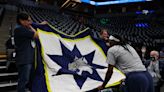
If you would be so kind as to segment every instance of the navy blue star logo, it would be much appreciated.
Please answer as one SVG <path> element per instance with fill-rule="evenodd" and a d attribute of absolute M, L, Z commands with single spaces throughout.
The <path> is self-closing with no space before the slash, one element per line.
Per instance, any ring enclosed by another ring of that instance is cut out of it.
<path fill-rule="evenodd" d="M 53 61 L 62 67 L 58 72 L 57 75 L 65 74 L 69 74 L 73 75 L 74 78 L 76 82 L 79 87 L 79 88 L 83 88 L 82 87 L 87 78 L 91 78 L 91 79 L 99 81 L 103 81 L 102 79 L 97 72 L 96 69 L 103 69 L 107 67 L 102 66 L 92 63 L 95 52 L 96 51 L 93 51 L 85 55 L 81 55 L 81 54 L 76 45 L 74 47 L 72 51 L 71 51 L 62 44 L 62 42 L 60 42 L 61 46 L 62 52 L 63 55 L 48 55 Z"/>

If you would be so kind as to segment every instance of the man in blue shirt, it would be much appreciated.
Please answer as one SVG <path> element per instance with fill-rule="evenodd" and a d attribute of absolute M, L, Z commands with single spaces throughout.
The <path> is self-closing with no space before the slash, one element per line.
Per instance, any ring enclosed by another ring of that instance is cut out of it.
<path fill-rule="evenodd" d="M 38 37 L 36 30 L 31 26 L 32 22 L 31 18 L 30 17 L 27 13 L 22 12 L 17 15 L 17 25 L 14 31 L 14 37 L 16 48 L 15 47 L 16 51 L 16 63 L 18 71 L 18 92 L 26 92 L 26 87 L 29 82 L 31 73 L 31 71 L 34 59 L 34 50 L 35 46 L 34 39 Z"/>

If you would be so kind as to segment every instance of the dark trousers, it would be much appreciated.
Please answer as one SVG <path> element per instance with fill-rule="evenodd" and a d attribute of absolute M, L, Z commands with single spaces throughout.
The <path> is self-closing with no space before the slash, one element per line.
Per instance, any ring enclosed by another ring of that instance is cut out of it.
<path fill-rule="evenodd" d="M 153 88 L 155 88 L 155 92 L 160 92 L 160 86 L 158 85 Z"/>
<path fill-rule="evenodd" d="M 147 71 L 142 71 L 144 72 L 132 72 L 127 74 L 126 77 L 127 77 L 125 81 L 126 88 L 126 92 L 154 92 L 153 81 L 152 77 L 151 76 Z"/>
<path fill-rule="evenodd" d="M 19 65 L 17 66 L 18 70 L 18 89 L 17 87 L 18 92 L 26 92 L 26 88 L 28 83 L 29 83 L 31 72 L 32 64 L 25 64 L 23 65 Z"/>

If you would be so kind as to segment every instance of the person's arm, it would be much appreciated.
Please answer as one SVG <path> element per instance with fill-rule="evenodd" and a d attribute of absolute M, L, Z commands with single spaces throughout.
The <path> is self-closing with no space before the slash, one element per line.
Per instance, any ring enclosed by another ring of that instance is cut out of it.
<path fill-rule="evenodd" d="M 45 25 L 49 23 L 46 21 L 42 21 L 42 22 L 38 24 L 43 25 Z"/>
<path fill-rule="evenodd" d="M 110 79 L 113 73 L 113 68 L 114 66 L 109 64 L 108 67 L 107 73 L 106 74 L 105 79 L 102 85 L 98 87 L 98 90 L 100 90 L 104 89 L 106 85 Z"/>
<path fill-rule="evenodd" d="M 107 60 L 106 60 L 108 64 L 108 69 L 106 73 L 105 79 L 102 85 L 98 87 L 98 90 L 100 90 L 104 89 L 106 85 L 110 79 L 113 73 L 113 67 L 115 66 L 116 62 L 116 58 L 114 54 L 115 50 L 114 48 L 114 50 L 111 48 L 110 47 L 107 53 Z"/>
<path fill-rule="evenodd" d="M 31 27 L 27 28 L 23 27 L 18 27 L 20 28 L 16 28 L 14 31 L 14 35 L 21 38 L 33 39 L 34 37 L 35 31 L 30 28 Z"/>
<path fill-rule="evenodd" d="M 40 23 L 36 23 L 34 22 L 31 24 L 34 29 L 38 28 L 38 26 L 43 25 L 45 25 L 49 23 L 46 21 L 44 21 Z"/>
<path fill-rule="evenodd" d="M 30 25 L 30 29 L 34 32 L 34 34 L 33 38 L 38 38 L 38 34 L 36 30 L 31 26 Z"/>
<path fill-rule="evenodd" d="M 39 23 L 37 23 L 33 22 L 32 25 L 34 27 L 36 27 L 38 25 L 45 25 L 49 23 L 47 21 L 43 21 Z"/>
<path fill-rule="evenodd" d="M 107 84 L 111 77 L 113 73 L 113 65 L 110 65 L 109 63 L 108 68 L 105 79 L 102 85 L 104 88 L 106 84 Z"/>

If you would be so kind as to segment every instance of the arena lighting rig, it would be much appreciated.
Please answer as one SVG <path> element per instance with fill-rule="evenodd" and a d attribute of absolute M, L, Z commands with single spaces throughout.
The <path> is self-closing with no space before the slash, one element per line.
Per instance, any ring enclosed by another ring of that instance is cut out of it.
<path fill-rule="evenodd" d="M 131 3 L 142 2 L 155 1 L 153 0 L 66 0 L 61 6 L 61 7 L 65 7 L 72 6 L 73 7 L 80 3 L 84 3 L 89 4 L 95 6 L 102 6 L 109 5 L 120 4 Z"/>
<path fill-rule="evenodd" d="M 130 3 L 136 2 L 140 2 L 153 1 L 151 0 L 107 0 L 103 1 L 103 0 L 101 2 L 97 2 L 92 0 L 74 0 L 76 1 L 80 2 L 78 1 L 85 3 L 86 3 L 97 6 L 107 5 L 116 4 Z"/>

